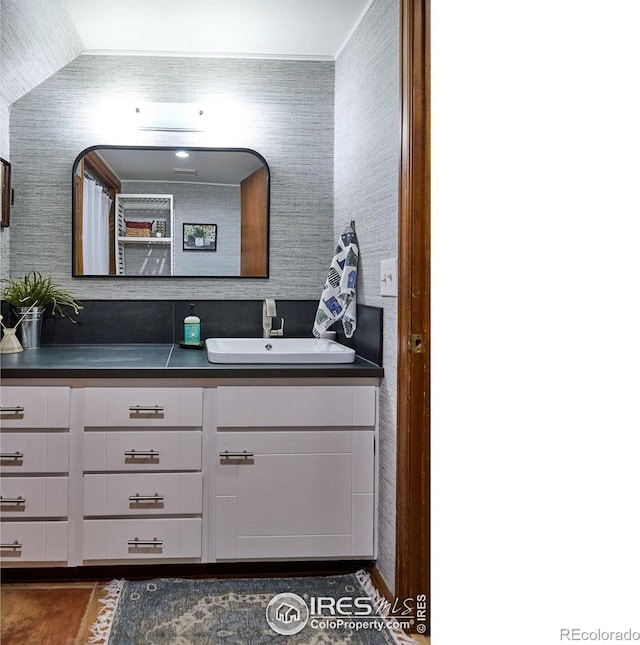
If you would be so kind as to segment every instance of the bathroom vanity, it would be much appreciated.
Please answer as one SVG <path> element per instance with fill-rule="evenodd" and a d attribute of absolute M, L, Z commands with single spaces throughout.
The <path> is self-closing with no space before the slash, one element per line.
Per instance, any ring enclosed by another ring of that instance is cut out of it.
<path fill-rule="evenodd" d="M 212 365 L 203 351 L 183 350 L 172 344 L 149 345 L 57 345 L 3 357 L 1 399 L 2 449 L 1 566 L 75 566 L 136 563 L 203 563 L 270 560 L 375 559 L 376 553 L 378 386 L 383 369 L 359 357 L 347 365 Z"/>

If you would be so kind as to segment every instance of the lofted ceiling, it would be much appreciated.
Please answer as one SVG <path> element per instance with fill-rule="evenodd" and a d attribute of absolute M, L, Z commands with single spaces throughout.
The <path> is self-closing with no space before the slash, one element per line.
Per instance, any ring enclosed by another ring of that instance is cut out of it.
<path fill-rule="evenodd" d="M 208 56 L 223 55 L 334 60 L 371 4 L 371 0 L 72 0 L 62 1 L 87 53 L 115 53 Z"/>

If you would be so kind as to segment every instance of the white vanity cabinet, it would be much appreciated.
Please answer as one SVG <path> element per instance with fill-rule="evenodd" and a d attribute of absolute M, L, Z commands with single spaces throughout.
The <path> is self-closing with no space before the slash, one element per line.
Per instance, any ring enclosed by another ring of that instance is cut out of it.
<path fill-rule="evenodd" d="M 3 566 L 69 566 L 156 563 L 209 563 L 238 561 L 372 559 L 376 557 L 378 387 L 375 379 L 298 380 L 261 378 L 120 380 L 80 378 L 55 381 L 64 385 L 47 386 L 42 381 L 15 379 L 2 387 L 1 440 L 1 557 Z"/>
<path fill-rule="evenodd" d="M 202 466 L 202 420 L 203 393 L 201 388 L 129 387 L 86 387 L 84 391 L 82 559 L 84 563 L 119 560 L 191 560 L 200 561 L 202 554 L 203 481 Z"/>
<path fill-rule="evenodd" d="M 69 552 L 69 468 L 70 387 L 18 386 L 5 386 L 0 389 L 0 521 L 0 560 L 3 566 L 54 564 L 67 564 Z"/>
<path fill-rule="evenodd" d="M 375 463 L 376 387 L 346 386 L 235 386 L 218 388 L 217 400 L 215 530 L 216 560 L 239 560 L 333 558 L 375 558 Z"/>

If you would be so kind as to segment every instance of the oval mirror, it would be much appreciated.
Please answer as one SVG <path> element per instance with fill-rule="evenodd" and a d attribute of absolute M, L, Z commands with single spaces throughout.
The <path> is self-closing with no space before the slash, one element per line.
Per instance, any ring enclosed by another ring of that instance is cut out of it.
<path fill-rule="evenodd" d="M 270 178 L 268 164 L 258 152 L 246 149 L 110 146 L 94 146 L 82 151 L 73 165 L 73 277 L 80 277 L 248 277 L 253 278 L 268 277 L 269 196 Z"/>

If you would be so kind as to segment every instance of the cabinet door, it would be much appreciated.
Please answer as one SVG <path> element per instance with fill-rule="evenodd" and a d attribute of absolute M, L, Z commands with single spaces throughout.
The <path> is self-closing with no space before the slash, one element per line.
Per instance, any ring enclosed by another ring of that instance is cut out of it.
<path fill-rule="evenodd" d="M 216 478 L 216 555 L 218 559 L 330 557 L 372 556 L 373 547 L 373 432 L 327 431 L 316 432 L 247 432 L 219 433 L 217 439 L 219 456 Z M 354 455 L 354 441 L 360 449 Z"/>

